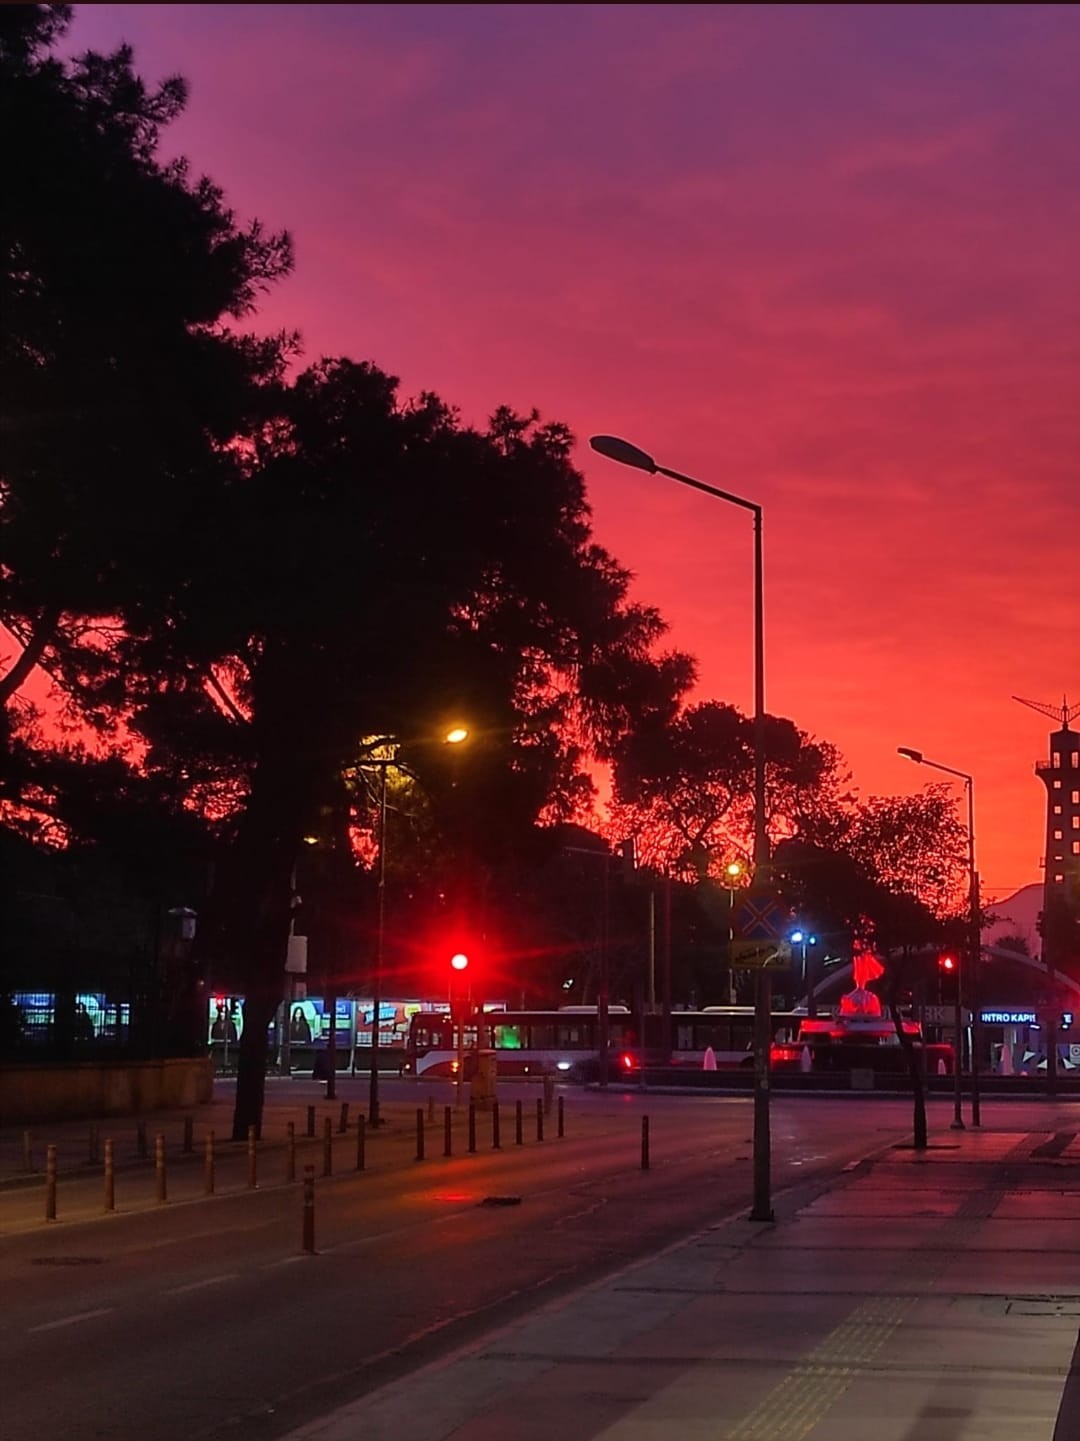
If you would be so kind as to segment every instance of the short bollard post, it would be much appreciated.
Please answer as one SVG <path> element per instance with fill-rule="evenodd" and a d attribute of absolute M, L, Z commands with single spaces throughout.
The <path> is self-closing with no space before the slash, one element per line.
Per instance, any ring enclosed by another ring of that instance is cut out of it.
<path fill-rule="evenodd" d="M 193 1144 L 194 1134 L 193 1118 L 190 1116 L 184 1116 L 183 1141 L 183 1152 L 186 1154 L 191 1154 L 194 1148 Z"/>
<path fill-rule="evenodd" d="M 23 1169 L 27 1171 L 33 1171 L 32 1138 L 30 1130 L 24 1130 L 22 1134 L 23 1160 Z"/>
<path fill-rule="evenodd" d="M 111 1138 L 106 1138 L 104 1144 L 104 1192 L 103 1196 L 104 1208 L 106 1212 L 115 1211 L 115 1188 L 113 1142 Z"/>
<path fill-rule="evenodd" d="M 348 1129 L 348 1125 L 349 1103 L 345 1100 L 341 1105 L 338 1130 L 340 1134 L 346 1134 Z"/>
<path fill-rule="evenodd" d="M 416 1161 L 422 1161 L 425 1157 L 425 1115 L 423 1107 L 417 1107 L 416 1112 Z"/>
<path fill-rule="evenodd" d="M 57 1213 L 56 1189 L 57 1183 L 57 1160 L 55 1144 L 48 1144 L 46 1150 L 46 1199 L 45 1220 L 55 1222 Z"/>
<path fill-rule="evenodd" d="M 324 1122 L 323 1147 L 323 1177 L 329 1177 L 332 1173 L 332 1123 L 330 1117 L 325 1117 Z"/>
<path fill-rule="evenodd" d="M 468 1110 L 468 1151 L 471 1155 L 476 1152 L 476 1109 L 474 1101 L 470 1100 Z"/>
<path fill-rule="evenodd" d="M 357 1171 L 364 1171 L 366 1164 L 366 1117 L 361 1113 L 357 1119 L 357 1138 L 356 1167 Z"/>
<path fill-rule="evenodd" d="M 247 1135 L 247 1184 L 249 1189 L 255 1189 L 257 1185 L 257 1144 L 256 1129 L 254 1125 L 249 1125 Z"/>
<path fill-rule="evenodd" d="M 517 1099 L 515 1105 L 515 1143 L 518 1145 L 523 1145 L 523 1104 L 521 1100 Z"/>
<path fill-rule="evenodd" d="M 641 1122 L 641 1168 L 644 1172 L 650 1169 L 649 1136 L 649 1116 L 643 1116 Z"/>
<path fill-rule="evenodd" d="M 209 1129 L 205 1140 L 204 1163 L 204 1193 L 209 1196 L 214 1194 L 215 1184 L 215 1136 L 214 1129 Z"/>
<path fill-rule="evenodd" d="M 444 1106 L 444 1157 L 452 1157 L 452 1107 Z"/>
<path fill-rule="evenodd" d="M 157 1133 L 155 1137 L 155 1154 L 154 1158 L 155 1174 L 156 1200 L 158 1204 L 166 1203 L 167 1197 L 166 1164 L 165 1159 L 165 1136 L 161 1133 Z"/>
<path fill-rule="evenodd" d="M 90 1164 L 96 1164 L 99 1158 L 99 1135 L 97 1123 L 92 1121 L 89 1128 L 88 1149 L 88 1159 Z"/>
<path fill-rule="evenodd" d="M 492 1105 L 492 1149 L 496 1150 L 501 1149 L 500 1120 L 499 1104 L 496 1099 Z"/>
<path fill-rule="evenodd" d="M 307 1131 L 306 1133 L 309 1138 L 314 1138 L 315 1134 L 315 1106 L 310 1104 L 307 1108 Z"/>
<path fill-rule="evenodd" d="M 294 1183 L 296 1178 L 296 1148 L 295 1123 L 291 1121 L 287 1123 L 286 1150 L 286 1183 Z"/>
<path fill-rule="evenodd" d="M 536 1140 L 541 1143 L 544 1139 L 544 1104 L 542 1098 L 538 1098 L 536 1104 Z"/>
<path fill-rule="evenodd" d="M 305 1254 L 315 1254 L 315 1171 L 313 1165 L 306 1165 L 304 1169 L 303 1192 L 302 1248 Z"/>
<path fill-rule="evenodd" d="M 137 1122 L 136 1137 L 137 1154 L 140 1159 L 145 1159 L 148 1153 L 147 1132 L 146 1121 L 141 1119 Z"/>
<path fill-rule="evenodd" d="M 564 1097 L 559 1095 L 557 1105 L 557 1138 L 564 1138 L 565 1134 Z"/>

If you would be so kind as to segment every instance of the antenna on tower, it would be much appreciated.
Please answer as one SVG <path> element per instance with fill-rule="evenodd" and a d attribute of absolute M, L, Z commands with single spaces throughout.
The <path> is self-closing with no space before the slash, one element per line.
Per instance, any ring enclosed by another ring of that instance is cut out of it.
<path fill-rule="evenodd" d="M 1071 720 L 1080 714 L 1080 702 L 1070 707 L 1064 695 L 1060 708 L 1058 707 L 1013 696 L 1015 701 L 1044 715 L 1053 720 L 1061 719 L 1062 729 L 1069 729 Z"/>

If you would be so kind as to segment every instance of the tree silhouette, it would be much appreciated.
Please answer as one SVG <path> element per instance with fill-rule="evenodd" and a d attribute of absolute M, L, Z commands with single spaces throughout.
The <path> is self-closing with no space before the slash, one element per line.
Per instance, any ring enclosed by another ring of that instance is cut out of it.
<path fill-rule="evenodd" d="M 280 412 L 254 437 L 244 483 L 224 488 L 212 527 L 189 556 L 188 585 L 126 645 L 132 673 L 144 679 L 133 722 L 150 743 L 146 762 L 176 782 L 217 755 L 220 779 L 244 795 L 217 888 L 217 942 L 246 999 L 235 1122 L 238 1136 L 261 1115 L 266 1028 L 280 997 L 291 875 L 299 847 L 369 736 L 386 737 L 422 780 L 446 837 L 462 908 L 476 913 L 490 898 L 491 865 L 519 844 L 559 784 L 567 784 L 580 756 L 609 754 L 642 713 L 672 712 L 693 668 L 684 656 L 653 656 L 664 626 L 656 612 L 627 600 L 629 577 L 592 539 L 581 477 L 570 464 L 566 429 L 499 411 L 486 431 L 469 429 L 435 395 L 399 400 L 396 381 L 370 365 L 337 359 L 312 367 L 281 393 Z M 445 722 L 464 716 L 476 736 L 465 756 L 436 744 Z"/>
<path fill-rule="evenodd" d="M 70 19 L 69 5 L 0 7 L 0 193 L 0 389 L 4 412 L 0 464 L 0 620 L 16 647 L 0 679 L 4 736 L 14 727 L 9 707 L 35 666 L 43 666 L 89 719 L 103 726 L 116 716 L 124 691 L 115 649 L 123 634 L 139 628 L 145 610 L 161 612 L 163 593 L 182 587 L 188 536 L 210 522 L 224 477 L 234 464 L 228 445 L 258 413 L 262 386 L 280 372 L 283 341 L 255 341 L 229 328 L 250 311 L 260 290 L 287 272 L 292 262 L 287 234 L 269 234 L 256 222 L 242 229 L 210 180 L 193 177 L 186 161 L 158 159 L 159 136 L 184 108 L 187 86 L 175 76 L 151 91 L 135 73 L 129 47 L 63 62 L 52 54 Z"/>

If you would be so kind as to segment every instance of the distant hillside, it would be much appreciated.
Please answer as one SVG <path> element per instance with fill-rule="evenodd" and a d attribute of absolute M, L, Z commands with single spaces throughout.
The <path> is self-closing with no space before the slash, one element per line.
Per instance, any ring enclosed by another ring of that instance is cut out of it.
<path fill-rule="evenodd" d="M 992 914 L 1000 918 L 994 924 L 983 928 L 982 939 L 984 944 L 993 945 L 1008 936 L 1021 936 L 1027 941 L 1030 955 L 1037 956 L 1041 953 L 1041 941 L 1036 928 L 1036 921 L 1043 904 L 1043 887 L 1041 883 L 1032 883 L 1022 888 L 1011 896 L 995 902 L 989 908 Z"/>

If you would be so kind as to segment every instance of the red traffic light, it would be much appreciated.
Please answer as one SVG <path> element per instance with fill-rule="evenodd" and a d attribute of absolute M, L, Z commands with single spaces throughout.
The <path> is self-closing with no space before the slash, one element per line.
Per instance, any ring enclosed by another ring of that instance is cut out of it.
<path fill-rule="evenodd" d="M 939 959 L 939 966 L 943 971 L 952 972 L 956 969 L 956 958 L 950 954 L 944 954 Z"/>
<path fill-rule="evenodd" d="M 469 962 L 468 956 L 461 952 L 457 952 L 451 957 L 450 964 L 455 971 L 462 972 L 468 968 Z"/>

